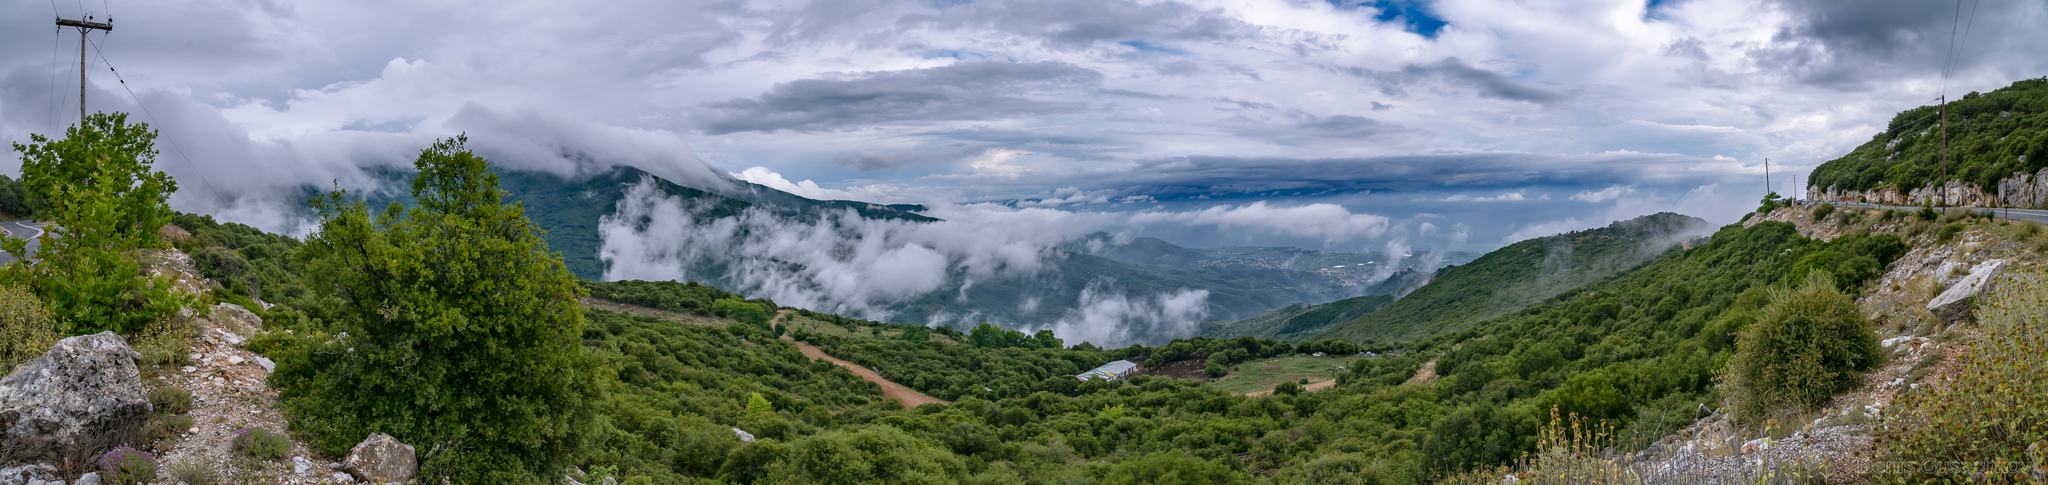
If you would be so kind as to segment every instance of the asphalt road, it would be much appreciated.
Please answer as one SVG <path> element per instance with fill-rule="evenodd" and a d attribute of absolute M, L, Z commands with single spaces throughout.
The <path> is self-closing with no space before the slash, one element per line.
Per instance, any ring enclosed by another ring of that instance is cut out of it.
<path fill-rule="evenodd" d="M 1989 213 L 1995 217 L 2006 218 L 2016 220 L 2030 220 L 2038 222 L 2048 223 L 2048 210 L 2034 209 L 1978 208 L 1966 208 L 1970 210 Z M 1920 210 L 1920 206 L 1893 206 L 1865 203 L 1843 202 L 1832 202 L 1839 207 L 1854 207 L 1885 209 Z M 1821 203 L 1816 201 L 1799 201 L 1795 204 L 1804 205 L 1817 205 Z"/>
<path fill-rule="evenodd" d="M 0 222 L 0 230 L 4 230 L 13 237 L 29 239 L 28 251 L 33 252 L 40 245 L 36 237 L 42 234 L 41 224 L 26 220 Z M 19 258 L 14 255 L 0 251 L 0 264 L 10 263 Z"/>

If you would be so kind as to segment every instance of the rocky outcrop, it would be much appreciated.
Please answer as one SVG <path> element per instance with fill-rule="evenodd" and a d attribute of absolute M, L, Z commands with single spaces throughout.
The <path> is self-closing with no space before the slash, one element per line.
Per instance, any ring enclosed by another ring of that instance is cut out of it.
<path fill-rule="evenodd" d="M 137 261 L 142 264 L 142 273 L 147 276 L 161 276 L 170 280 L 173 290 L 188 294 L 198 295 L 221 286 L 200 274 L 193 259 L 177 249 L 144 249 L 132 253 Z"/>
<path fill-rule="evenodd" d="M 42 356 L 20 365 L 0 382 L 0 462 L 11 460 L 51 461 L 76 460 L 134 440 L 152 411 L 134 361 L 142 357 L 117 334 L 107 332 L 63 339 Z"/>
<path fill-rule="evenodd" d="M 1958 181 L 1950 181 L 1938 187 L 1931 183 L 1923 187 L 1901 192 L 1898 187 L 1887 185 L 1861 191 L 1843 190 L 1836 186 L 1824 187 L 1807 187 L 1804 199 L 1825 202 L 1856 202 L 1899 206 L 1933 204 L 1956 207 L 1987 207 L 2048 208 L 2048 168 L 2035 173 L 2015 172 L 1998 183 L 1995 193 L 1985 191 L 1974 185 Z"/>
<path fill-rule="evenodd" d="M 1970 270 L 1969 274 L 1958 280 L 1946 290 L 1930 301 L 1927 306 L 1928 311 L 1945 323 L 1961 321 L 1970 318 L 1974 309 L 1975 296 L 1990 289 L 1993 281 L 2005 268 L 2005 260 L 1995 259 L 1978 264 Z"/>
<path fill-rule="evenodd" d="M 372 483 L 405 483 L 417 475 L 417 460 L 414 447 L 402 443 L 387 434 L 374 433 L 353 448 L 341 466 L 341 469 L 361 481 Z"/>
<path fill-rule="evenodd" d="M 57 477 L 55 468 L 47 465 L 33 464 L 24 466 L 5 468 L 0 468 L 0 485 L 65 485 L 64 481 Z"/>
<path fill-rule="evenodd" d="M 234 338 L 243 339 L 255 336 L 262 328 L 262 319 L 247 309 L 239 305 L 231 303 L 219 303 L 212 308 L 210 319 L 216 328 L 232 333 Z"/>

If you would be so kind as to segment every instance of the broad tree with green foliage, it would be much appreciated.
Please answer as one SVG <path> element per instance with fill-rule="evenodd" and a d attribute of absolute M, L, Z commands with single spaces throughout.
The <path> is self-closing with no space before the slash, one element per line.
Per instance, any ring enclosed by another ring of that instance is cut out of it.
<path fill-rule="evenodd" d="M 31 257 L 32 263 L 12 266 L 0 278 L 29 287 L 44 300 L 63 334 L 72 335 L 112 330 L 130 333 L 167 316 L 188 301 L 169 292 L 167 282 L 143 276 L 130 251 L 164 246 L 155 230 L 169 222 L 171 212 L 167 201 L 178 185 L 167 174 L 152 169 L 156 132 L 143 123 L 129 124 L 124 113 L 95 113 L 67 131 L 67 136 L 59 141 L 32 134 L 30 144 L 13 143 L 13 148 L 22 154 L 22 186 L 27 198 L 38 204 L 37 216 L 49 222 L 34 255 L 27 251 L 27 240 L 9 236 L 0 241 L 0 250 Z"/>
<path fill-rule="evenodd" d="M 330 335 L 312 335 L 281 353 L 273 381 L 300 431 L 325 453 L 339 455 L 372 432 L 384 432 L 419 447 L 426 482 L 450 478 L 456 483 L 543 483 L 555 478 L 593 430 L 592 404 L 600 399 L 593 359 L 581 344 L 585 313 L 577 298 L 584 294 L 558 254 L 551 253 L 518 204 L 507 204 L 487 161 L 464 149 L 465 136 L 439 141 L 418 156 L 412 190 L 418 206 L 409 210 L 395 203 L 376 215 L 341 190 L 314 200 L 325 221 L 297 253 L 314 291 L 337 296 Z"/>

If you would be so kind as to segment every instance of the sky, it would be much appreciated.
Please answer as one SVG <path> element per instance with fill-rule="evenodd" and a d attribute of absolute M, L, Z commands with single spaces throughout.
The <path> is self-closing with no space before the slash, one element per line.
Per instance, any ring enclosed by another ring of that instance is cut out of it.
<path fill-rule="evenodd" d="M 174 208 L 299 234 L 310 226 L 289 207 L 309 189 L 372 187 L 435 139 L 465 132 L 478 150 L 505 167 L 577 176 L 629 165 L 687 185 L 718 189 L 745 180 L 816 198 L 928 204 L 951 214 L 1040 211 L 1193 246 L 1288 245 L 1334 250 L 1422 247 L 1474 250 L 1667 210 L 1730 224 L 1763 195 L 1765 158 L 1781 193 L 1806 171 L 1869 139 L 1899 110 L 2048 74 L 2048 9 L 2038 0 L 1996 2 L 1699 0 L 1077 1 L 523 1 L 5 0 L 0 33 L 0 137 L 17 143 L 76 122 L 78 33 L 54 29 L 51 17 L 113 16 L 114 32 L 92 34 L 86 97 L 90 109 L 127 111 L 163 130 L 157 166 L 181 182 Z M 18 175 L 19 161 L 10 155 L 0 171 Z"/>

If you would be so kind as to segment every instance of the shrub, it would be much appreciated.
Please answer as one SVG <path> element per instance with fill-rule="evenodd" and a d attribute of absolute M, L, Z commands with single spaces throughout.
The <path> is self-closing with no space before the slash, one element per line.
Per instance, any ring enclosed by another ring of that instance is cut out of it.
<path fill-rule="evenodd" d="M 1965 225 L 1958 223 L 1950 223 L 1941 227 L 1937 234 L 1937 241 L 1944 243 L 1951 241 L 1955 235 L 1966 229 Z"/>
<path fill-rule="evenodd" d="M 238 430 L 231 443 L 233 449 L 248 457 L 260 460 L 273 460 L 281 458 L 289 452 L 291 444 L 289 440 L 282 435 L 270 431 L 261 427 L 251 426 Z"/>
<path fill-rule="evenodd" d="M 1723 375 L 1724 393 L 1735 399 L 1738 417 L 1755 420 L 1786 406 L 1809 410 L 1825 402 L 1831 396 L 1860 384 L 1862 373 L 1877 368 L 1884 356 L 1870 325 L 1850 296 L 1837 288 L 1831 275 L 1824 271 L 1812 271 L 1801 286 L 1793 290 L 1776 289 L 1758 318 L 1739 334 L 1736 350 Z"/>
<path fill-rule="evenodd" d="M 324 311 L 329 332 L 346 338 L 309 337 L 281 346 L 271 380 L 297 431 L 323 453 L 340 456 L 373 430 L 387 433 L 404 442 L 427 444 L 421 462 L 422 480 L 464 483 L 535 483 L 555 474 L 580 452 L 596 424 L 591 406 L 602 396 L 591 351 L 582 346 L 585 310 L 577 299 L 584 293 L 557 253 L 551 252 L 520 204 L 503 202 L 507 196 L 489 162 L 465 149 L 463 136 L 435 143 L 418 156 L 411 192 L 417 205 L 410 209 L 394 204 L 372 216 L 366 204 L 342 191 L 323 195 L 313 201 L 323 218 L 319 230 L 298 247 L 304 278 L 315 292 L 334 301 Z"/>
<path fill-rule="evenodd" d="M 44 308 L 41 300 L 27 290 L 18 286 L 0 286 L 0 375 L 4 375 L 18 365 L 43 354 L 59 339 L 51 314 Z"/>
<path fill-rule="evenodd" d="M 1819 221 L 1823 219 L 1834 212 L 1837 208 L 1831 203 L 1823 203 L 1813 209 L 1812 213 L 1812 217 L 1815 221 Z"/>
<path fill-rule="evenodd" d="M 1983 296 L 1978 314 L 1982 332 L 1971 336 L 1959 358 L 1960 367 L 1946 387 L 1921 386 L 1901 393 L 1882 415 L 1883 425 L 1871 427 L 1879 460 L 1873 460 L 1872 474 L 1892 483 L 1920 483 L 1979 473 L 1995 478 L 1993 484 L 2013 478 L 2039 480 L 2048 454 L 2048 406 L 2042 406 L 2043 388 L 2048 386 L 2048 320 L 2048 285 L 2039 269 L 2007 274 L 1994 293 Z M 1897 467 L 1880 469 L 1877 463 Z"/>
<path fill-rule="evenodd" d="M 1915 214 L 1918 219 L 1924 221 L 1933 221 L 1940 217 L 1941 213 L 1937 211 L 1929 204 L 1923 204 L 1922 206 Z"/>
<path fill-rule="evenodd" d="M 1302 388 L 1300 384 L 1294 381 L 1286 381 L 1277 385 L 1273 391 L 1274 395 L 1298 395 L 1302 392 Z"/>
<path fill-rule="evenodd" d="M 136 485 L 147 484 L 154 481 L 158 467 L 156 460 L 151 454 L 126 446 L 122 446 L 110 451 L 99 458 L 97 465 L 102 482 L 111 485 Z"/>
<path fill-rule="evenodd" d="M 148 398 L 156 412 L 164 414 L 184 414 L 188 412 L 193 401 L 193 396 L 191 392 L 182 388 L 170 387 L 154 389 L 148 393 Z"/>
<path fill-rule="evenodd" d="M 1215 378 L 1219 378 L 1228 374 L 1228 368 L 1222 364 L 1213 361 L 1206 364 L 1205 368 L 1205 372 L 1208 377 Z"/>
<path fill-rule="evenodd" d="M 212 467 L 203 461 L 186 458 L 169 464 L 165 467 L 174 481 L 190 485 L 214 485 L 222 482 Z"/>

